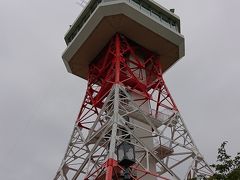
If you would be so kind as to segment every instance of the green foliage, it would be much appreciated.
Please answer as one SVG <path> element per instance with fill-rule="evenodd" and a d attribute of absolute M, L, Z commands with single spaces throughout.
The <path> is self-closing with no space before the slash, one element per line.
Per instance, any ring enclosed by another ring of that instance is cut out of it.
<path fill-rule="evenodd" d="M 223 142 L 218 150 L 217 162 L 219 163 L 211 165 L 215 170 L 215 174 L 211 177 L 210 176 L 209 180 L 240 180 L 240 152 L 233 158 L 229 155 L 227 153 L 225 147 L 227 143 L 227 141 Z"/>

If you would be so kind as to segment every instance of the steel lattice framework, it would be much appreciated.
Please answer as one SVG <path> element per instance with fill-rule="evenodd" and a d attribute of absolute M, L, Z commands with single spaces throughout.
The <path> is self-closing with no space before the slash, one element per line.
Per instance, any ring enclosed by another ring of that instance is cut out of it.
<path fill-rule="evenodd" d="M 66 180 L 70 179 L 103 180 L 122 179 L 123 166 L 122 168 L 116 160 L 116 148 L 121 142 L 126 141 L 134 145 L 136 152 L 136 163 L 131 166 L 131 178 L 135 180 L 146 179 L 188 179 L 199 176 L 204 177 L 211 175 L 212 171 L 197 148 L 192 138 L 164 81 L 161 69 L 161 57 L 137 44 L 124 36 L 120 34 L 116 34 L 90 65 L 89 68 L 88 83 L 85 97 L 72 134 L 68 147 L 61 165 L 54 179 L 61 179 Z M 149 146 L 149 141 L 152 141 Z"/>

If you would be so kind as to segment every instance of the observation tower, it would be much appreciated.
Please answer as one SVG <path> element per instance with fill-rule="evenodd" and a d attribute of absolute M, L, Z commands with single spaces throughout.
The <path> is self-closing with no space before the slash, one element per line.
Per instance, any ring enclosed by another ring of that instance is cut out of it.
<path fill-rule="evenodd" d="M 163 74 L 180 59 L 184 56 L 184 37 L 181 33 L 179 17 L 172 12 L 151 0 L 90 0 L 83 11 L 70 28 L 65 37 L 67 47 L 63 54 L 63 59 L 67 69 L 71 73 L 87 81 L 86 93 L 78 116 L 64 157 L 54 179 L 55 180 L 155 180 L 161 179 L 184 180 L 195 178 L 203 178 L 212 175 L 212 171 L 197 148 L 163 79 Z"/>

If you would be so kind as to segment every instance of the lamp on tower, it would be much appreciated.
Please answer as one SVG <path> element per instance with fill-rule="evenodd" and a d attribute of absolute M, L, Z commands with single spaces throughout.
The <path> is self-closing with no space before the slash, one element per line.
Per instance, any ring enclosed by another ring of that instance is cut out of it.
<path fill-rule="evenodd" d="M 135 150 L 134 145 L 131 144 L 127 142 L 123 142 L 118 146 L 117 147 L 117 157 L 119 165 L 123 166 L 124 168 L 124 176 L 123 174 L 124 180 L 131 180 L 130 172 L 130 168 L 129 167 L 135 163 Z"/>

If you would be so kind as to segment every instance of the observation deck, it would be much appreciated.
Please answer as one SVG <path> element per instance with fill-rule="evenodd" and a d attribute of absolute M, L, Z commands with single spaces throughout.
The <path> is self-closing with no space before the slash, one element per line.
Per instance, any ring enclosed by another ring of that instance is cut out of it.
<path fill-rule="evenodd" d="M 82 78 L 87 79 L 89 63 L 97 56 L 109 41 L 116 32 L 123 34 L 133 41 L 159 55 L 161 60 L 162 69 L 164 73 L 168 69 L 182 57 L 184 56 L 184 38 L 180 30 L 180 20 L 178 16 L 155 2 L 150 0 L 90 0 L 86 7 L 75 21 L 66 34 L 64 39 L 67 45 L 67 47 L 62 56 L 68 71 Z"/>

